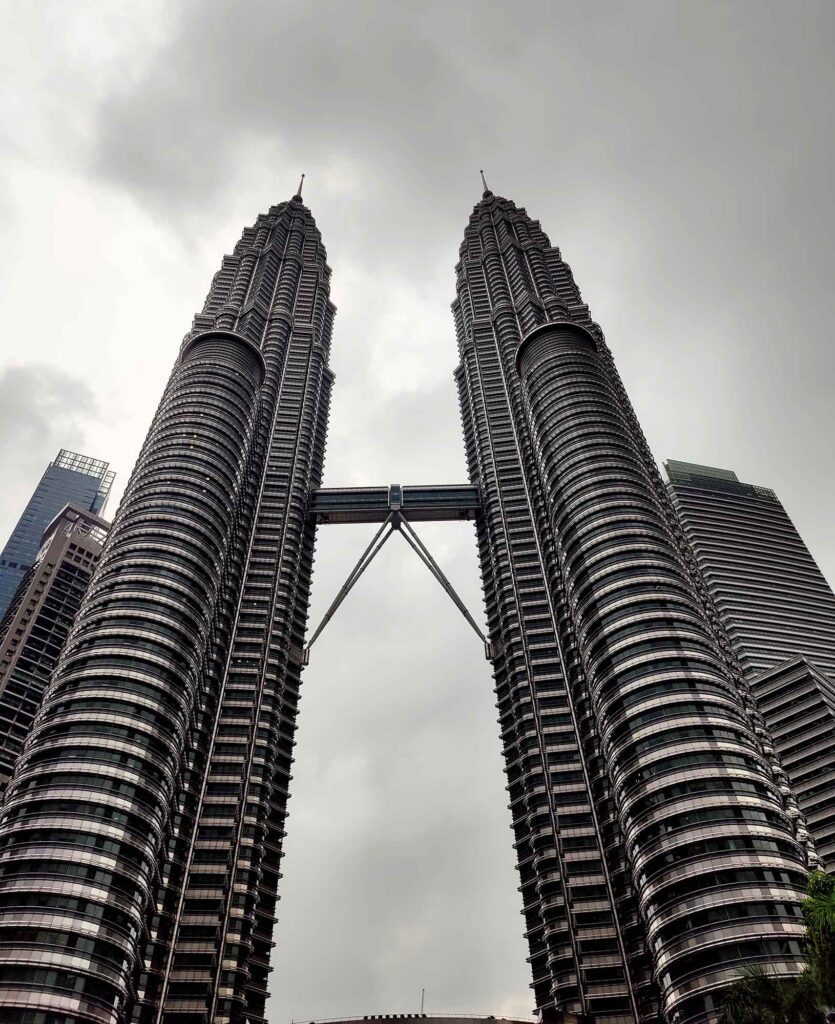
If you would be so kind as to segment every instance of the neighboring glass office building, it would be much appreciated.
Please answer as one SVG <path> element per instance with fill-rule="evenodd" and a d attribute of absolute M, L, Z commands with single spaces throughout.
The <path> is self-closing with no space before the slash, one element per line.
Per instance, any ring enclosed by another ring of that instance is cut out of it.
<path fill-rule="evenodd" d="M 34 564 L 28 570 L 0 623 L 0 793 L 4 789 L 30 728 L 42 696 L 79 608 L 100 554 L 110 524 L 89 512 L 68 504 L 48 526 Z"/>
<path fill-rule="evenodd" d="M 835 648 L 835 596 L 774 490 L 740 481 L 733 471 L 670 460 L 665 463 L 672 498 L 724 627 L 768 725 L 820 853 L 829 869 L 835 868 Z"/>
<path fill-rule="evenodd" d="M 4 614 L 26 572 L 35 561 L 44 531 L 57 514 L 69 503 L 98 515 L 103 511 L 114 479 L 114 473 L 109 470 L 109 463 L 87 457 L 61 448 L 56 458 L 48 466 L 0 555 L 0 618 Z"/>

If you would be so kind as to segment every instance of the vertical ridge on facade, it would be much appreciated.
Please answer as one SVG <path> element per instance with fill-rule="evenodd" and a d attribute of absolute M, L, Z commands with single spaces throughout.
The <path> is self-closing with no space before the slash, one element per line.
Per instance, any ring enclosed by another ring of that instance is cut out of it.
<path fill-rule="evenodd" d="M 470 478 L 480 486 L 483 508 L 477 527 L 491 641 L 501 654 L 493 662 L 536 1004 L 546 1019 L 560 1009 L 595 1015 L 600 1024 L 655 1020 L 657 999 L 596 727 L 563 594 L 557 585 L 556 549 L 532 462 L 514 356 L 522 336 L 567 302 L 585 311 L 570 273 L 537 224 L 510 203 L 487 192 L 469 220 L 457 270 L 457 300 L 452 304 L 462 362 L 456 373 L 462 408 Z"/>
<path fill-rule="evenodd" d="M 12 780 L 0 816 L 0 1021 L 108 1022 L 235 1022 L 263 1020 L 313 553 L 314 527 L 307 514 L 309 491 L 320 484 L 332 377 L 328 364 L 333 316 L 325 251 L 311 214 L 298 197 L 258 218 L 223 264 L 185 341 L 73 630 Z"/>
<path fill-rule="evenodd" d="M 195 338 L 176 365 L 138 460 L 97 569 L 7 791 L 0 820 L 0 893 L 40 899 L 16 928 L 14 946 L 3 945 L 0 982 L 5 1020 L 27 1011 L 62 1013 L 67 1021 L 121 1021 L 132 998 L 146 914 L 157 883 L 161 857 L 201 685 L 201 675 L 232 537 L 232 524 L 263 375 L 263 360 L 253 345 L 231 334 Z M 0 933 L 15 917 L 10 908 L 3 913 Z M 72 729 L 73 743 L 66 744 L 66 725 Z"/>
<path fill-rule="evenodd" d="M 734 978 L 742 962 L 770 962 L 779 973 L 798 974 L 802 963 L 800 904 L 813 851 L 785 779 L 695 563 L 600 331 L 592 321 L 568 268 L 537 224 L 510 202 L 485 191 L 464 235 L 454 313 L 462 362 L 457 374 L 471 479 L 481 487 L 480 551 L 491 638 L 504 655 L 493 661 L 537 1005 L 546 1018 L 558 1008 L 589 1013 L 601 1024 L 644 1024 L 662 1017 L 673 1024 L 717 1020 L 721 988 Z M 540 636 L 560 655 L 549 660 L 534 653 Z M 589 914 L 589 888 L 597 901 Z"/>

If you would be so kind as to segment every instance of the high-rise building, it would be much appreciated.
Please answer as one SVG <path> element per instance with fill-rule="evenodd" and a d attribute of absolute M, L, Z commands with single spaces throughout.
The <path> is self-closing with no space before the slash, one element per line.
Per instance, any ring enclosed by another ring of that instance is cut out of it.
<path fill-rule="evenodd" d="M 328 362 L 333 315 L 324 247 L 300 195 L 260 216 L 225 260 L 182 348 L 84 600 L 0 808 L 0 1023 L 258 1024 L 264 1017 L 316 522 L 366 521 L 405 529 L 410 516 L 476 519 L 494 670 L 536 1004 L 545 1022 L 591 1017 L 598 1024 L 702 1024 L 716 1019 L 720 993 L 742 964 L 768 961 L 777 973 L 794 974 L 802 967 L 800 901 L 814 848 L 805 843 L 802 818 L 716 614 L 606 347 L 560 254 L 524 210 L 486 190 L 465 231 L 454 309 L 461 363 L 457 371 L 471 486 L 319 490 L 332 380 Z M 408 538 L 441 582 L 445 580 L 409 528 Z"/>
<path fill-rule="evenodd" d="M 751 677 L 799 654 L 835 680 L 835 596 L 774 490 L 740 481 L 733 471 L 670 460 L 663 463 L 669 480 L 669 491 L 712 597 L 745 674 Z"/>
<path fill-rule="evenodd" d="M 835 871 L 835 715 L 835 685 L 832 678 L 818 671 L 813 664 L 798 655 L 763 671 L 751 679 L 751 686 L 775 747 L 779 755 L 820 856 L 829 872 Z"/>
<path fill-rule="evenodd" d="M 670 460 L 665 463 L 671 496 L 724 627 L 767 724 L 820 853 L 829 868 L 835 868 L 835 760 L 831 755 L 835 713 L 835 596 L 774 490 L 740 481 L 733 471 Z"/>
<path fill-rule="evenodd" d="M 182 348 L 121 503 L 102 556 L 12 779 L 0 815 L 0 1022 L 81 1021 L 255 1022 L 263 1019 L 312 561 L 315 526 L 307 514 L 309 492 L 320 483 L 332 376 L 328 362 L 333 315 L 325 250 L 310 212 L 298 196 L 257 219 L 224 262 Z"/>
<path fill-rule="evenodd" d="M 0 555 L 0 617 L 3 616 L 28 569 L 32 566 L 39 549 L 44 531 L 57 514 L 68 504 L 95 514 L 103 512 L 114 478 L 108 463 L 62 449 L 48 466 Z"/>
<path fill-rule="evenodd" d="M 4 789 L 23 744 L 100 555 L 109 524 L 90 512 L 68 505 L 47 527 L 34 563 L 27 572 L 0 624 L 0 792 Z"/>
<path fill-rule="evenodd" d="M 469 221 L 460 252 L 454 310 L 461 362 L 457 372 L 470 477 L 482 493 L 478 535 L 513 820 L 537 1005 L 546 1014 L 555 1007 L 589 1013 L 600 1024 L 663 1020 L 676 1023 L 715 1020 L 722 987 L 736 977 L 741 962 L 768 962 L 778 974 L 799 971 L 802 930 L 798 903 L 805 885 L 806 859 L 794 822 L 799 812 L 780 766 L 769 753 L 764 726 L 716 617 L 606 344 L 559 252 L 524 210 L 486 190 Z"/>

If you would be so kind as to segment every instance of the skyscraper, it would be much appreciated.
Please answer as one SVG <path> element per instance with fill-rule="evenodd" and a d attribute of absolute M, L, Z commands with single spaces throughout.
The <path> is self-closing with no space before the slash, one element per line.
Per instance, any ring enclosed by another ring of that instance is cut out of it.
<path fill-rule="evenodd" d="M 741 673 L 721 630 L 604 339 L 563 260 L 536 221 L 486 189 L 465 230 L 453 307 L 461 362 L 456 370 L 471 480 L 480 487 L 483 514 L 477 522 L 494 668 L 537 1006 L 547 1016 L 554 1006 L 591 1013 L 599 1024 L 663 1020 L 677 1024 L 715 1019 L 720 988 L 735 977 L 741 962 L 768 962 L 779 973 L 799 970 L 801 929 L 798 902 L 805 883 L 804 833 L 791 826 L 799 813 Z"/>
<path fill-rule="evenodd" d="M 315 528 L 306 515 L 309 491 L 319 485 L 332 380 L 328 359 L 334 308 L 328 299 L 330 270 L 314 220 L 298 196 L 258 218 L 224 262 L 185 341 L 123 498 L 98 568 L 6 794 L 0 824 L 0 1021 L 118 1021 L 258 1021 L 264 1012 Z"/>
<path fill-rule="evenodd" d="M 743 670 L 749 678 L 799 654 L 835 680 L 835 596 L 774 490 L 740 481 L 733 471 L 670 460 L 663 463 L 669 479 L 669 490 L 708 587 Z"/>
<path fill-rule="evenodd" d="M 57 514 L 69 503 L 98 515 L 104 509 L 114 477 L 108 463 L 62 449 L 48 466 L 0 555 L 0 618 L 4 614 L 26 572 L 35 561 L 44 531 Z"/>
<path fill-rule="evenodd" d="M 835 764 L 832 753 L 835 736 L 835 596 L 774 491 L 740 481 L 733 471 L 670 460 L 665 463 L 672 498 L 724 626 L 768 726 L 819 851 L 830 870 L 835 867 Z"/>
<path fill-rule="evenodd" d="M 835 871 L 835 707 L 835 683 L 802 657 L 796 656 L 763 671 L 751 679 L 751 687 L 807 824 L 825 866 L 830 873 Z"/>
<path fill-rule="evenodd" d="M 0 808 L 0 1024 L 263 1022 L 316 522 L 365 521 L 403 528 L 412 512 L 433 520 L 475 516 L 521 886 L 537 1007 L 548 1024 L 565 1015 L 593 1015 L 596 1024 L 704 1024 L 715 1019 L 718 995 L 744 962 L 769 961 L 779 973 L 796 974 L 801 964 L 799 900 L 814 850 L 804 845 L 803 821 L 710 600 L 606 347 L 560 254 L 525 211 L 485 190 L 464 234 L 454 313 L 461 361 L 457 373 L 471 486 L 319 490 L 332 381 L 328 363 L 334 309 L 322 240 L 300 194 L 258 218 L 223 264 L 182 348 L 65 649 Z"/>
<path fill-rule="evenodd" d="M 31 726 L 32 721 L 100 555 L 109 524 L 91 513 L 69 505 L 47 526 L 34 565 L 30 567 L 0 624 L 0 793 L 5 786 Z"/>

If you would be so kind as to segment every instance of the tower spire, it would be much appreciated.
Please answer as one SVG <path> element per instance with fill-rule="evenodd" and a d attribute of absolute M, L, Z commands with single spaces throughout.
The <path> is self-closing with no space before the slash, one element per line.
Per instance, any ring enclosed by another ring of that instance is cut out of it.
<path fill-rule="evenodd" d="M 305 173 L 302 173 L 296 195 L 299 198 L 301 198 L 302 194 L 303 185 L 305 177 Z"/>
<path fill-rule="evenodd" d="M 481 169 L 479 173 L 480 173 L 483 187 L 484 195 L 492 194 L 487 184 L 483 169 Z"/>

